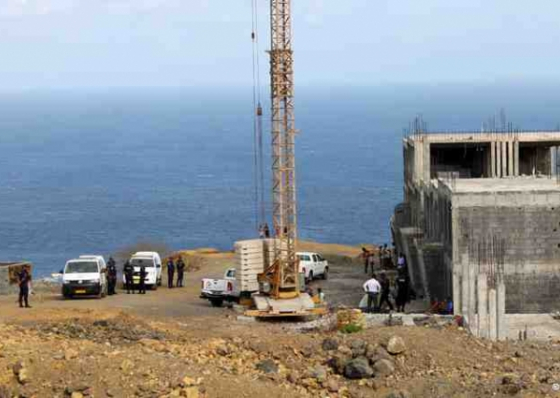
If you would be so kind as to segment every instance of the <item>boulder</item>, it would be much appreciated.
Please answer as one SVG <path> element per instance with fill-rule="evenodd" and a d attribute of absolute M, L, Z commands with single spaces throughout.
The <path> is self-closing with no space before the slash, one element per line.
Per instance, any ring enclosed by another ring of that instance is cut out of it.
<path fill-rule="evenodd" d="M 333 338 L 325 338 L 322 343 L 322 349 L 325 351 L 330 351 L 337 350 L 339 346 L 339 343 L 337 339 Z"/>
<path fill-rule="evenodd" d="M 392 361 L 391 361 L 387 359 L 380 359 L 374 363 L 373 368 L 374 374 L 376 377 L 385 376 L 391 375 L 395 371 L 395 367 Z"/>
<path fill-rule="evenodd" d="M 340 374 L 344 374 L 346 364 L 350 361 L 351 357 L 342 354 L 338 354 L 331 357 L 328 361 L 328 365 L 333 369 L 335 373 Z"/>
<path fill-rule="evenodd" d="M 326 368 L 322 366 L 319 365 L 309 369 L 308 372 L 309 377 L 315 379 L 320 382 L 323 382 L 327 380 L 327 377 L 328 373 Z"/>
<path fill-rule="evenodd" d="M 335 393 L 339 391 L 340 389 L 338 382 L 333 379 L 329 379 L 324 385 L 327 390 L 332 393 Z"/>
<path fill-rule="evenodd" d="M 216 353 L 221 356 L 226 356 L 230 354 L 230 350 L 227 345 L 221 345 L 216 348 Z"/>
<path fill-rule="evenodd" d="M 350 348 L 352 352 L 352 356 L 355 358 L 366 355 L 365 354 L 367 345 L 365 341 L 361 340 L 353 340 L 350 345 Z"/>
<path fill-rule="evenodd" d="M 387 352 L 393 355 L 397 355 L 402 353 L 406 351 L 406 346 L 403 339 L 401 337 L 397 336 L 392 336 L 389 340 L 387 344 Z"/>
<path fill-rule="evenodd" d="M 344 369 L 344 374 L 346 378 L 353 379 L 358 379 L 369 378 L 374 374 L 373 369 L 369 365 L 369 360 L 364 357 L 358 357 L 347 362 Z"/>
<path fill-rule="evenodd" d="M 266 359 L 262 361 L 261 361 L 256 365 L 256 369 L 261 371 L 261 372 L 269 374 L 274 373 L 278 373 L 279 368 L 277 364 L 271 359 Z"/>

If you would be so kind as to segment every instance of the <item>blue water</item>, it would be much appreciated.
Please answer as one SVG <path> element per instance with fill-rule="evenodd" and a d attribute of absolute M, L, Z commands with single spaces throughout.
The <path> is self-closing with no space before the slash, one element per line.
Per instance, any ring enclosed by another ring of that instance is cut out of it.
<path fill-rule="evenodd" d="M 236 240 L 254 237 L 253 165 L 251 99 L 249 90 L 137 89 L 127 90 L 56 92 L 34 92 L 0 95 L 0 260 L 29 260 L 34 263 L 37 277 L 59 270 L 66 260 L 83 253 L 111 254 L 136 242 L 153 242 L 174 249 L 210 246 L 228 250 Z M 370 88 L 300 88 L 296 98 L 296 119 L 301 133 L 297 141 L 299 229 L 301 238 L 346 244 L 390 242 L 388 225 L 392 209 L 402 198 L 402 179 L 401 142 L 404 128 L 415 114 L 421 113 L 431 129 L 479 129 L 483 121 L 503 107 L 514 124 L 527 128 L 553 128 L 558 125 L 560 104 L 557 87 L 542 85 L 463 85 L 459 86 L 398 86 Z M 266 134 L 267 160 L 270 139 Z"/>

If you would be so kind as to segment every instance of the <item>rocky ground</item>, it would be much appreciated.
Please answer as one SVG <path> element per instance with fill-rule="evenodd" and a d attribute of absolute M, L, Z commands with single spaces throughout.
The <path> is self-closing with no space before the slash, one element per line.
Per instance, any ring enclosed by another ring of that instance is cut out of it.
<path fill-rule="evenodd" d="M 425 326 L 382 326 L 350 334 L 336 332 L 335 314 L 321 328 L 295 328 L 291 322 L 249 322 L 237 320 L 237 313 L 231 309 L 215 309 L 197 297 L 199 279 L 207 274 L 217 276 L 232 263 L 227 255 L 208 254 L 198 270 L 190 273 L 186 289 L 161 289 L 144 296 L 121 294 L 101 300 L 62 301 L 55 293 L 37 293 L 31 310 L 18 310 L 12 297 L 0 300 L 0 397 L 255 397 L 411 397 L 558 396 L 555 383 L 560 383 L 560 342 L 508 342 L 494 343 L 475 339 L 458 325 L 427 322 Z M 361 264 L 341 259 L 334 267 L 332 285 L 323 285 L 328 298 L 339 296 L 338 290 L 358 289 L 362 282 Z M 337 275 L 341 275 L 345 283 L 336 283 Z"/>

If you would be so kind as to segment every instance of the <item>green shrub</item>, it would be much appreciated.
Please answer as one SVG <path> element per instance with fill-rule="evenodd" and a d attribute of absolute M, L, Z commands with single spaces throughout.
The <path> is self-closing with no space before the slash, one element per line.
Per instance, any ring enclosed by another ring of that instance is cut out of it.
<path fill-rule="evenodd" d="M 343 326 L 341 330 L 342 333 L 350 334 L 359 332 L 363 330 L 363 328 L 361 325 L 353 324 L 348 324 L 344 326 Z"/>

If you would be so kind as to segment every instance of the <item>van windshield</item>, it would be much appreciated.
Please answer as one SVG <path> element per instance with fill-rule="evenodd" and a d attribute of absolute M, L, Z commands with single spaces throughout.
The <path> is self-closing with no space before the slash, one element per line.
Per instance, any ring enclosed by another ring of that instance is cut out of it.
<path fill-rule="evenodd" d="M 72 273 L 95 273 L 99 272 L 98 266 L 97 262 L 93 261 L 71 261 L 66 266 L 65 273 L 69 274 Z"/>
<path fill-rule="evenodd" d="M 130 260 L 131 265 L 138 267 L 141 267 L 142 265 L 146 267 L 154 267 L 154 261 L 153 259 L 145 258 L 134 258 Z"/>

